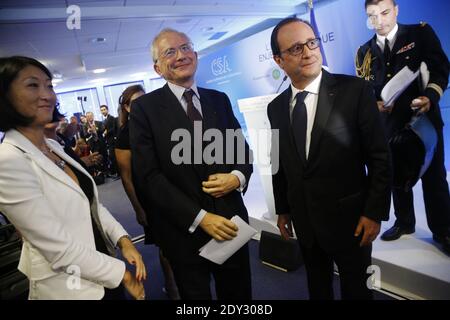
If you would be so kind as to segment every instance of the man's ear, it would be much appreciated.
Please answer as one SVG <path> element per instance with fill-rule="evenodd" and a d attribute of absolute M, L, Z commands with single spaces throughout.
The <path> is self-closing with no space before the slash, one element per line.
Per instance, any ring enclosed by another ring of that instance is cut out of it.
<path fill-rule="evenodd" d="M 398 17 L 399 11 L 399 7 L 397 4 L 394 8 L 395 13 L 396 17 Z"/>
<path fill-rule="evenodd" d="M 280 68 L 284 70 L 283 66 L 284 64 L 284 62 L 282 58 L 278 55 L 274 55 L 273 58 L 274 60 Z"/>
<path fill-rule="evenodd" d="M 156 73 L 161 76 L 162 74 L 159 67 L 155 62 L 153 66 Z"/>

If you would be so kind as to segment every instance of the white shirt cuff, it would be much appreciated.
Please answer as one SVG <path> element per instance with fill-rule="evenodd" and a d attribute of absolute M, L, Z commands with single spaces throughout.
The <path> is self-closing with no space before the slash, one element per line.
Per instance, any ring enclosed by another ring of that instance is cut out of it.
<path fill-rule="evenodd" d="M 189 232 L 192 233 L 195 231 L 197 227 L 200 223 L 206 214 L 207 212 L 203 209 L 201 209 L 197 216 L 192 224 L 189 229 Z"/>
<path fill-rule="evenodd" d="M 240 184 L 239 188 L 236 189 L 237 191 L 242 192 L 246 186 L 246 179 L 244 175 L 241 172 L 237 170 L 234 170 L 230 173 L 238 177 Z"/>

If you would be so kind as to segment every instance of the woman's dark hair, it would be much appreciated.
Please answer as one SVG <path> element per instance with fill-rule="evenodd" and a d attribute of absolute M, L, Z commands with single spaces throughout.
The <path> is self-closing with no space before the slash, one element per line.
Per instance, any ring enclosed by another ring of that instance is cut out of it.
<path fill-rule="evenodd" d="M 51 123 L 58 122 L 65 118 L 65 115 L 63 114 L 59 111 L 59 105 L 58 102 L 53 111 Z"/>
<path fill-rule="evenodd" d="M 125 105 L 130 105 L 130 102 L 133 95 L 138 92 L 145 92 L 145 91 L 141 85 L 134 85 L 127 87 L 119 98 L 119 124 L 121 129 L 128 121 L 128 118 L 129 114 L 125 107 Z"/>
<path fill-rule="evenodd" d="M 6 132 L 11 129 L 21 126 L 29 126 L 33 120 L 33 118 L 22 116 L 14 107 L 12 102 L 9 98 L 9 93 L 10 87 L 15 78 L 18 76 L 19 72 L 28 66 L 35 66 L 41 70 L 52 80 L 52 74 L 44 65 L 35 59 L 21 56 L 8 57 L 0 58 L 0 131 Z"/>

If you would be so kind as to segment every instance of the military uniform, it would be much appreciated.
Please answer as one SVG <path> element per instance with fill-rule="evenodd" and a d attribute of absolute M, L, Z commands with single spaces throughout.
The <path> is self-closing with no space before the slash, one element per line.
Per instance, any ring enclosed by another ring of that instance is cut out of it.
<path fill-rule="evenodd" d="M 421 62 L 425 62 L 428 68 L 430 76 L 427 86 L 423 89 L 420 77 L 412 83 L 408 87 L 395 102 L 391 113 L 381 113 L 385 126 L 388 139 L 410 122 L 413 112 L 410 106 L 412 100 L 420 96 L 425 96 L 430 99 L 431 107 L 427 114 L 438 134 L 438 142 L 434 158 L 428 169 L 422 177 L 422 185 L 428 224 L 434 235 L 440 237 L 449 235 L 450 219 L 450 199 L 444 163 L 443 132 L 443 123 L 438 102 L 447 86 L 450 66 L 447 56 L 443 50 L 440 41 L 431 27 L 425 23 L 415 25 L 398 25 L 395 41 L 388 57 L 384 55 L 377 43 L 376 35 L 362 46 L 358 50 L 355 61 L 357 75 L 371 82 L 374 87 L 377 100 L 381 100 L 381 92 L 385 84 L 398 72 L 407 65 L 411 71 L 415 72 L 419 69 Z M 414 230 L 415 222 L 412 191 L 407 192 L 394 188 L 393 195 L 395 214 L 397 218 L 396 225 L 407 229 Z"/>

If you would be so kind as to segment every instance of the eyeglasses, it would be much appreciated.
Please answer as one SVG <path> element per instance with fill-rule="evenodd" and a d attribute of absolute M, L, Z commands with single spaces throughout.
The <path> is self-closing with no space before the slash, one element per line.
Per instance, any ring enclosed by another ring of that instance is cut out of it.
<path fill-rule="evenodd" d="M 305 44 L 310 50 L 313 50 L 319 47 L 321 39 L 320 38 L 316 38 L 314 39 L 308 40 L 307 42 L 303 43 L 297 43 L 292 46 L 289 48 L 280 52 L 280 55 L 286 52 L 293 56 L 296 56 L 302 54 L 304 50 L 304 48 Z"/>
<path fill-rule="evenodd" d="M 190 42 L 183 44 L 177 48 L 169 48 L 162 52 L 159 56 L 159 58 L 154 62 L 156 63 L 160 58 L 169 59 L 175 57 L 178 51 L 179 51 L 184 54 L 193 52 L 194 51 L 193 44 Z"/>

